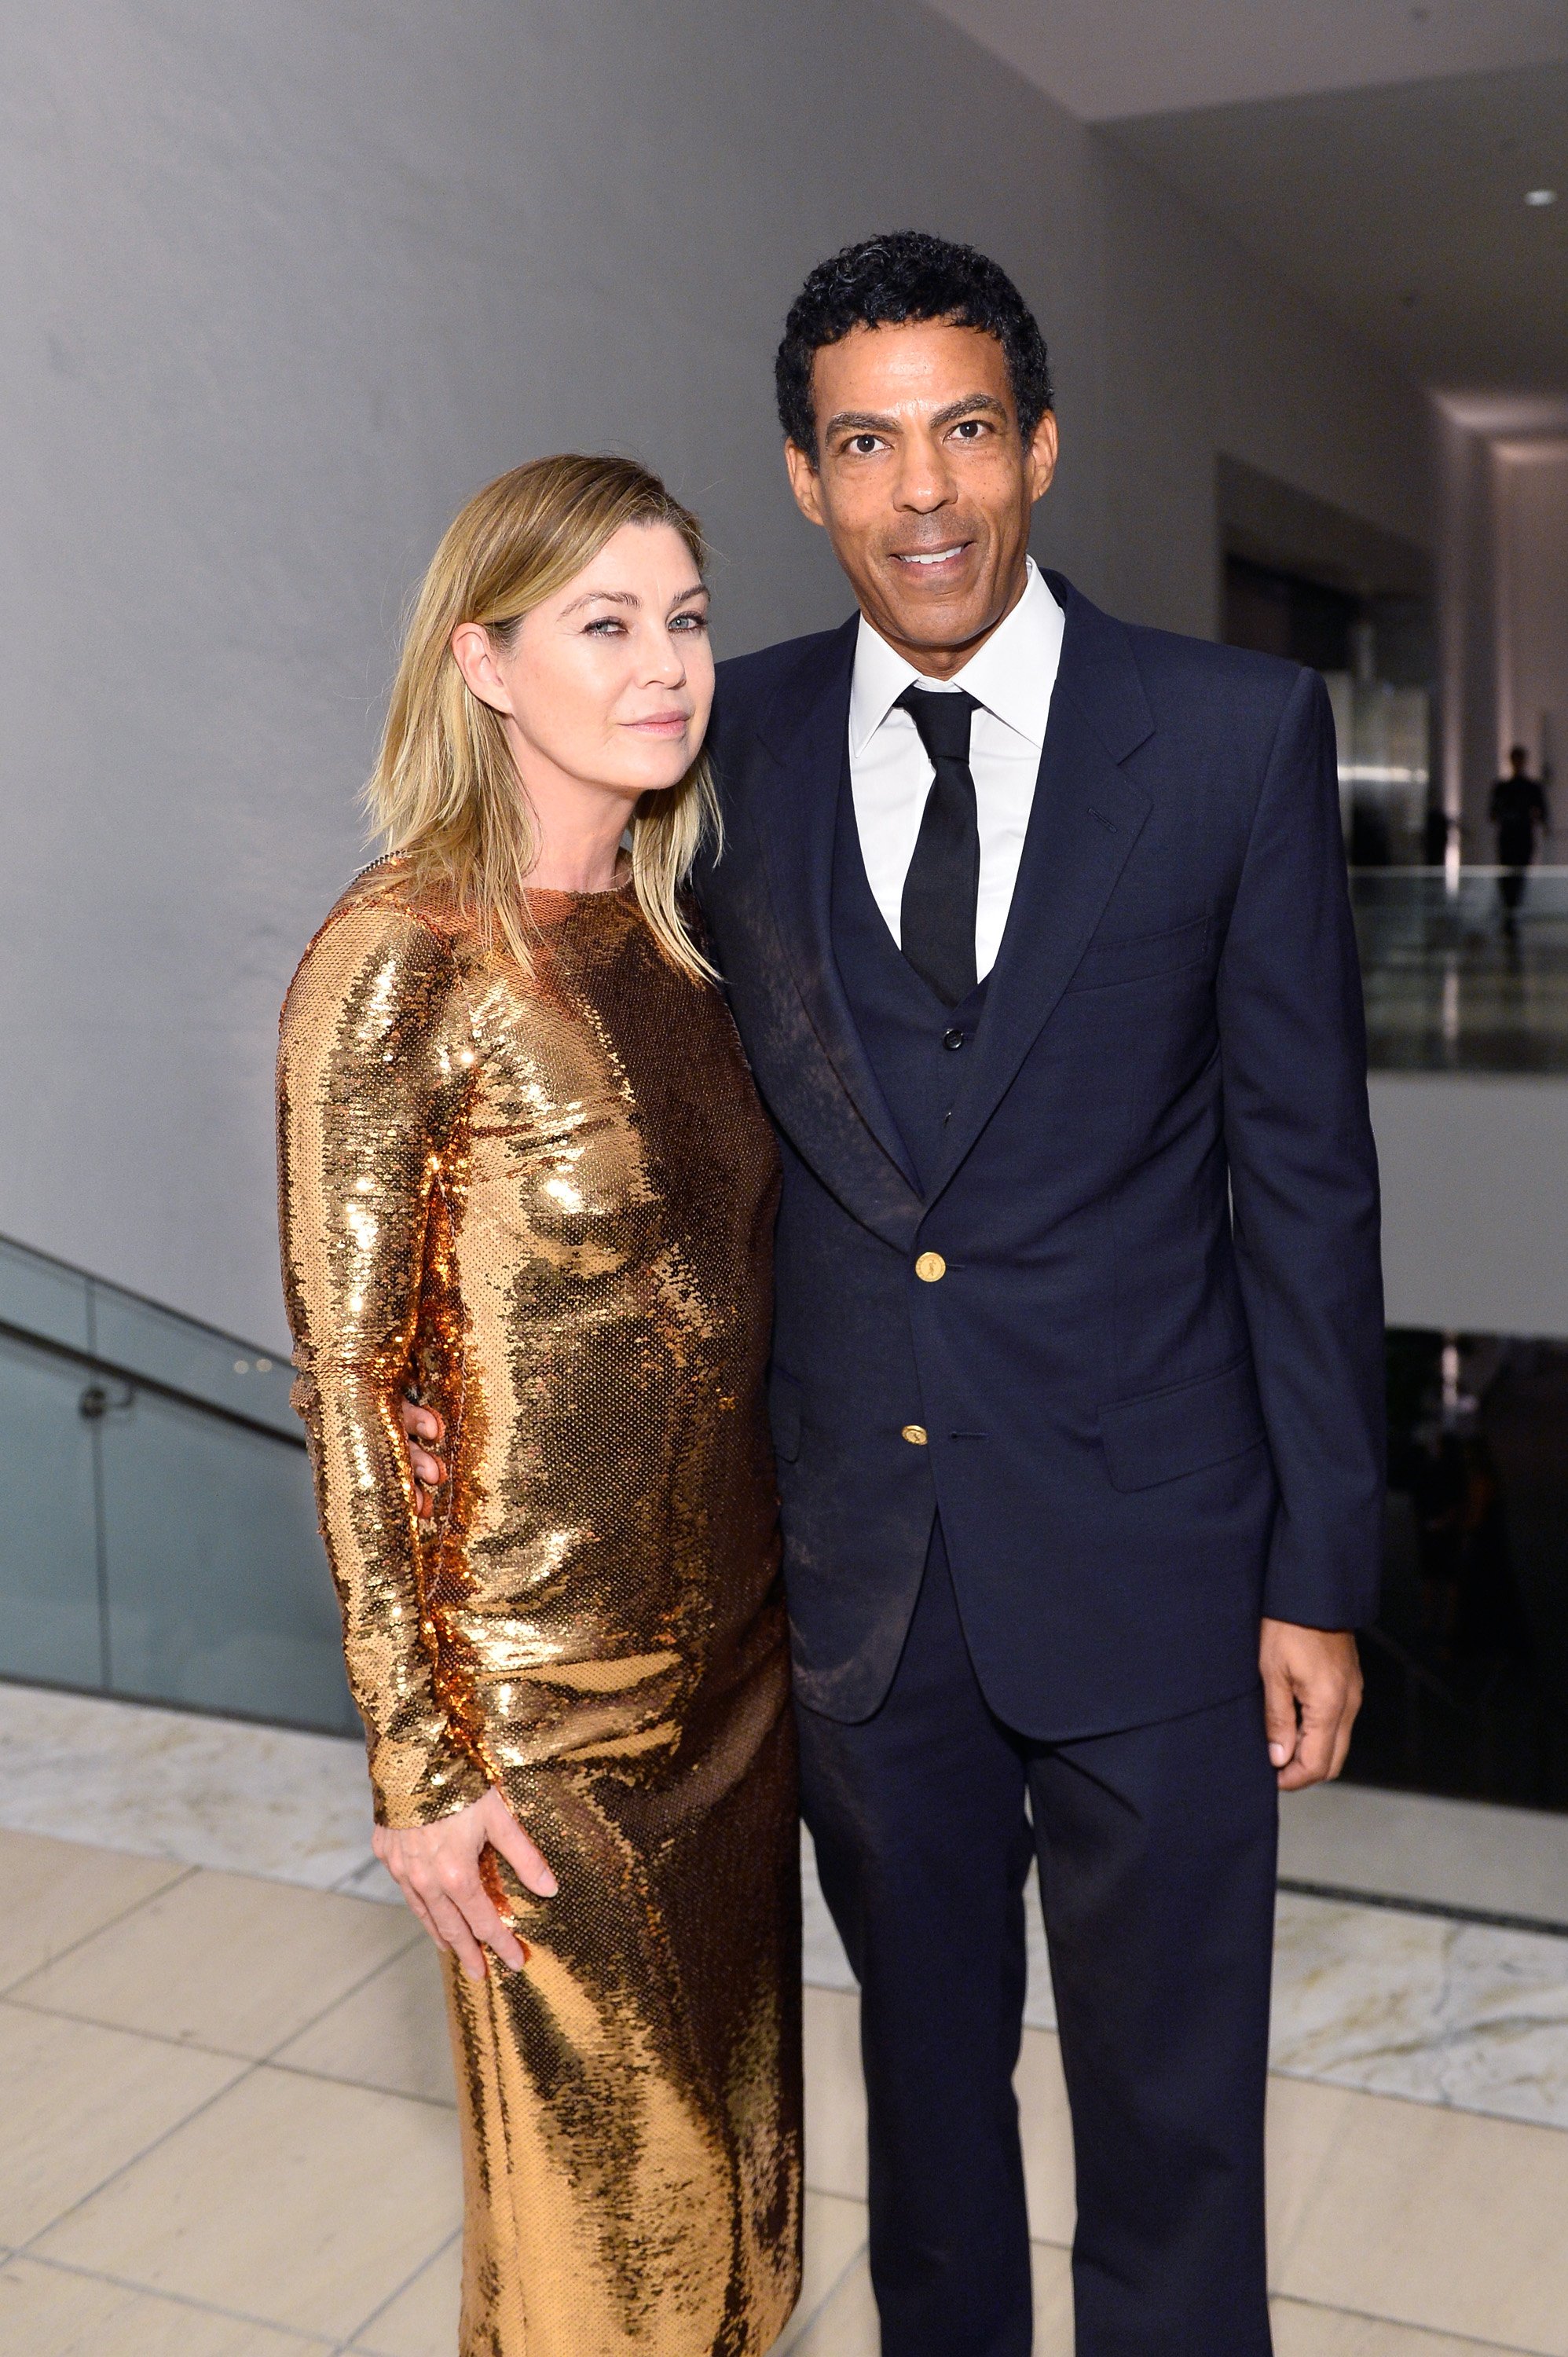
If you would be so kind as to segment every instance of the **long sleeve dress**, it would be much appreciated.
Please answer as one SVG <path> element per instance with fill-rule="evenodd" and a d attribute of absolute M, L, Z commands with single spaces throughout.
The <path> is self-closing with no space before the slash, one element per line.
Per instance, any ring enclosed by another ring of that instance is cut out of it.
<path fill-rule="evenodd" d="M 280 1195 L 285 1289 L 322 1519 L 381 1823 L 423 1825 L 499 1786 L 559 1878 L 556 1898 L 534 1899 L 490 1849 L 483 1867 L 528 1953 L 474 1986 L 445 1959 L 464 2136 L 466 2212 L 461 2357 L 755 2357 L 778 2336 L 798 2289 L 800 2221 L 799 1905 L 793 1752 L 773 1475 L 763 1412 L 778 1157 L 722 997 L 665 961 L 630 889 L 532 896 L 540 940 L 532 974 L 426 897 L 394 859 L 364 873 L 307 950 L 284 1009 L 279 1072 Z M 399 1415 L 411 1387 L 447 1416 L 449 1476 L 433 1522 L 417 1521 Z"/>

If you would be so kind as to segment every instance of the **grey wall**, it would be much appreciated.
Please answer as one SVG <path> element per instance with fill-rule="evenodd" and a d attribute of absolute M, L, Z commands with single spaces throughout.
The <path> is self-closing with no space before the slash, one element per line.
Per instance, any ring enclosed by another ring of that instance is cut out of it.
<path fill-rule="evenodd" d="M 369 762 L 402 599 L 460 499 L 503 466 L 556 447 L 628 447 L 652 457 L 706 516 L 718 547 L 721 648 L 822 625 L 844 609 L 824 546 L 793 515 L 780 481 L 768 370 L 781 313 L 808 264 L 848 237 L 911 220 L 983 242 L 1011 267 L 1043 314 L 1058 360 L 1066 462 L 1040 528 L 1041 551 L 1127 615 L 1207 632 L 1216 618 L 1215 457 L 1221 449 L 1417 542 L 1429 538 L 1424 404 L 1143 173 L 913 0 L 652 8 L 645 0 L 57 0 L 0 22 L 0 447 L 5 456 L 0 588 L 5 857 L 0 861 L 0 1229 L 268 1343 L 280 1334 L 271 1200 L 270 1072 L 277 1004 L 305 938 L 361 854 L 353 795 Z"/>

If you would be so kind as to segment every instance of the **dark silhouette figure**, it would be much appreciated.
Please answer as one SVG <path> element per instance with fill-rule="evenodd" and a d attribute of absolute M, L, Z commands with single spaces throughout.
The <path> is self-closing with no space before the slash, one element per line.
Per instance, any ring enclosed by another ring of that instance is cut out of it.
<path fill-rule="evenodd" d="M 1548 811 L 1542 781 L 1528 773 L 1528 748 L 1517 745 L 1509 751 L 1509 773 L 1494 782 L 1489 800 L 1489 816 L 1497 833 L 1498 866 L 1505 870 L 1499 879 L 1505 939 L 1512 945 L 1518 940 L 1518 913 L 1523 896 L 1527 869 L 1534 859 L 1540 837 L 1548 824 Z"/>

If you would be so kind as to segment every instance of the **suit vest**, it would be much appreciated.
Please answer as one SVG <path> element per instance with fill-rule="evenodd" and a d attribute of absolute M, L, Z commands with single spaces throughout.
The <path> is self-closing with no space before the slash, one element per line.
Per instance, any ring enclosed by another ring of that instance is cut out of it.
<path fill-rule="evenodd" d="M 864 1048 L 924 1190 L 940 1160 L 947 1120 L 978 1029 L 986 997 L 986 980 L 957 1007 L 948 1008 L 900 952 L 872 892 L 862 852 L 846 759 L 838 801 L 832 885 L 831 926 L 835 962 Z"/>

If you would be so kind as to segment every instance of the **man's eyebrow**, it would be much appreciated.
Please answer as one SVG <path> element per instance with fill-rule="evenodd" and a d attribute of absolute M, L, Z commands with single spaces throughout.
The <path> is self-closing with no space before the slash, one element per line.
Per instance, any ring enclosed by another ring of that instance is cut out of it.
<path fill-rule="evenodd" d="M 1005 420 L 1009 414 L 1005 404 L 996 395 L 978 391 L 949 404 L 932 414 L 929 422 L 935 427 L 940 428 L 977 411 L 987 411 Z M 845 411 L 835 414 L 822 430 L 823 439 L 845 431 L 886 433 L 897 428 L 900 421 L 894 414 Z"/>

